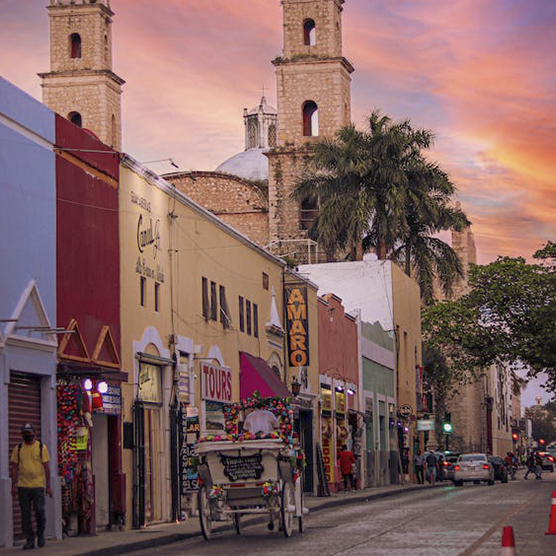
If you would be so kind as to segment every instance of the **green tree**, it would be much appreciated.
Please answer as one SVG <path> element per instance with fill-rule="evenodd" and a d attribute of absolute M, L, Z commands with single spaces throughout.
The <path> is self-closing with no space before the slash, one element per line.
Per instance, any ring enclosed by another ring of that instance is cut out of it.
<path fill-rule="evenodd" d="M 542 264 L 528 263 L 522 258 L 501 257 L 489 265 L 473 266 L 470 271 L 470 293 L 456 301 L 441 302 L 424 309 L 422 319 L 424 340 L 426 347 L 438 349 L 449 362 L 450 373 L 457 375 L 485 367 L 497 360 L 506 363 L 524 365 L 530 378 L 544 372 L 548 376 L 544 388 L 556 394 L 556 275 L 552 250 L 554 244 L 549 243 L 535 255 L 541 255 Z"/>
<path fill-rule="evenodd" d="M 426 160 L 422 152 L 430 147 L 433 139 L 432 131 L 412 128 L 409 120 L 395 122 L 375 109 L 368 120 L 368 129 L 359 132 L 353 125 L 343 128 L 331 139 L 326 139 L 314 145 L 314 156 L 308 161 L 305 173 L 296 185 L 293 196 L 300 201 L 307 199 L 319 206 L 318 214 L 309 232 L 310 236 L 321 244 L 330 257 L 337 251 L 349 251 L 352 259 L 361 259 L 364 251 L 374 249 L 379 259 L 391 258 L 402 264 L 408 275 L 415 274 L 421 286 L 424 299 L 431 300 L 434 276 L 438 276 L 445 291 L 449 292 L 454 279 L 462 274 L 461 262 L 451 247 L 436 237 L 437 232 L 452 228 L 459 229 L 470 224 L 461 210 L 450 205 L 455 189 L 448 176 L 439 166 Z"/>
<path fill-rule="evenodd" d="M 549 403 L 544 406 L 533 406 L 525 409 L 525 417 L 531 420 L 532 424 L 532 436 L 537 442 L 541 439 L 545 440 L 546 444 L 556 441 L 556 420 L 554 412 L 549 409 Z"/>

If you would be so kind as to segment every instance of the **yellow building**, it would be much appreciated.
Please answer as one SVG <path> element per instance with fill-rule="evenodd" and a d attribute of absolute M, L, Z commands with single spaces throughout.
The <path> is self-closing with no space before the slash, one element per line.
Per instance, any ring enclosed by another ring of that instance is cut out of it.
<path fill-rule="evenodd" d="M 222 405 L 249 396 L 257 389 L 264 395 L 286 396 L 293 377 L 304 380 L 297 412 L 302 427 L 306 411 L 312 409 L 319 382 L 311 373 L 318 373 L 316 290 L 311 284 L 288 272 L 284 263 L 186 197 L 174 187 L 129 157 L 123 156 L 120 172 L 120 221 L 122 365 L 129 376 L 123 392 L 124 450 L 124 469 L 127 476 L 127 522 L 137 527 L 150 523 L 178 519 L 190 510 L 191 495 L 197 488 L 195 472 L 187 464 L 199 431 L 218 433 L 224 430 Z M 283 294 L 286 282 L 305 290 L 308 308 L 307 343 L 310 364 L 289 369 Z"/>

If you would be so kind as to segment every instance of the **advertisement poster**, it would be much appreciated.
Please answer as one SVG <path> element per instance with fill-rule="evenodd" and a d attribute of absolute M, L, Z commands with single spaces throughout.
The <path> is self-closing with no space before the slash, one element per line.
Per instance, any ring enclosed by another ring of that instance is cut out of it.
<path fill-rule="evenodd" d="M 180 471 L 181 481 L 180 490 L 182 495 L 197 491 L 198 489 L 198 476 L 194 458 L 194 454 L 195 446 L 199 438 L 200 430 L 199 417 L 188 417 L 184 407 L 181 412 L 181 433 L 180 462 Z"/>

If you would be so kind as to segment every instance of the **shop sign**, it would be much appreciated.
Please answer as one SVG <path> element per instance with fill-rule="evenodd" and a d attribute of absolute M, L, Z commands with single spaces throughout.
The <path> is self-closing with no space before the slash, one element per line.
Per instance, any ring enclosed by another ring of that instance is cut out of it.
<path fill-rule="evenodd" d="M 232 403 L 232 369 L 202 362 L 201 367 L 202 397 L 205 400 L 227 403 Z"/>
<path fill-rule="evenodd" d="M 420 431 L 434 431 L 434 427 L 435 423 L 434 419 L 420 419 L 422 420 L 417 420 L 417 430 Z"/>
<path fill-rule="evenodd" d="M 304 367 L 310 365 L 309 356 L 309 336 L 308 319 L 307 288 L 304 286 L 291 286 L 285 286 L 287 336 L 288 355 L 289 367 Z"/>
<path fill-rule="evenodd" d="M 143 402 L 156 403 L 162 403 L 161 378 L 161 370 L 160 366 L 143 362 L 140 363 L 138 382 L 138 391 L 137 398 Z"/>
<path fill-rule="evenodd" d="M 405 404 L 401 405 L 398 411 L 398 412 L 401 417 L 408 418 L 412 415 L 413 411 L 412 407 L 408 404 Z"/>
<path fill-rule="evenodd" d="M 190 399 L 190 377 L 189 366 L 186 364 L 179 364 L 177 372 L 178 394 L 178 401 L 185 403 L 189 403 Z"/>
<path fill-rule="evenodd" d="M 321 384 L 322 411 L 330 413 L 332 410 L 332 397 L 331 390 L 330 386 Z"/>
<path fill-rule="evenodd" d="M 337 391 L 335 393 L 335 408 L 337 413 L 341 413 L 344 414 L 346 410 L 345 403 L 345 392 L 341 392 Z"/>
<path fill-rule="evenodd" d="M 334 462 L 333 453 L 333 446 L 329 436 L 323 436 L 322 440 L 323 460 L 326 475 L 328 483 L 333 483 L 334 481 L 333 471 L 334 467 L 333 462 Z"/>
<path fill-rule="evenodd" d="M 188 417 L 186 408 L 182 407 L 181 416 L 181 432 L 180 461 L 180 476 L 181 478 L 180 491 L 182 495 L 198 491 L 199 486 L 195 455 L 195 447 L 199 438 L 200 432 L 199 417 Z"/>
<path fill-rule="evenodd" d="M 106 393 L 102 393 L 102 398 L 104 413 L 110 415 L 120 415 L 121 411 L 121 404 L 122 400 L 121 393 L 121 386 L 116 386 L 108 385 L 108 389 Z"/>

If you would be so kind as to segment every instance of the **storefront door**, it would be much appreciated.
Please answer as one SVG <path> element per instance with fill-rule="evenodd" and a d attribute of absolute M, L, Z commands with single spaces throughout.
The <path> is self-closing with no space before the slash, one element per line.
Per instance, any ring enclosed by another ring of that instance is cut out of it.
<path fill-rule="evenodd" d="M 10 377 L 10 382 L 8 390 L 8 418 L 9 438 L 10 458 L 13 449 L 22 442 L 21 431 L 21 426 L 25 423 L 29 422 L 34 425 L 36 433 L 36 437 L 40 442 L 41 420 L 41 384 L 40 377 L 24 373 L 11 372 Z M 13 527 L 14 541 L 23 538 L 21 527 L 21 516 L 19 504 L 16 497 L 13 500 Z"/>
<path fill-rule="evenodd" d="M 95 505 L 96 525 L 98 530 L 106 528 L 110 525 L 109 475 L 108 466 L 109 462 L 108 447 L 108 417 L 101 414 L 93 414 L 92 418 L 93 422 L 92 435 L 92 470 L 95 481 Z"/>

